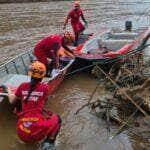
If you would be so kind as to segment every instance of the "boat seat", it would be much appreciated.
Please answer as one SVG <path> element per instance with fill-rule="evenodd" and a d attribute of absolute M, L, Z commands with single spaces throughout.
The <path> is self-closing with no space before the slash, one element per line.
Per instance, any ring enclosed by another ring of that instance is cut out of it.
<path fill-rule="evenodd" d="M 115 39 L 133 39 L 137 37 L 138 35 L 138 33 L 128 32 L 124 32 L 120 33 L 113 33 L 109 35 L 110 38 Z"/>
<path fill-rule="evenodd" d="M 25 82 L 29 82 L 30 80 L 30 76 L 18 74 L 8 74 L 6 75 L 0 79 L 0 85 L 4 84 L 2 85 L 8 85 L 14 87 L 18 87 L 21 83 Z"/>
<path fill-rule="evenodd" d="M 106 48 L 113 51 L 116 51 L 120 49 L 125 45 L 130 43 L 134 40 L 126 40 L 128 39 L 121 40 L 123 39 L 119 40 L 120 39 L 116 40 L 108 39 L 110 40 L 106 40 L 103 42 Z"/>
<path fill-rule="evenodd" d="M 86 46 L 83 47 L 82 52 L 83 53 L 87 53 L 89 50 L 91 52 L 96 50 L 99 49 L 100 43 L 101 40 L 96 38 L 95 38 L 91 40 L 86 43 Z"/>

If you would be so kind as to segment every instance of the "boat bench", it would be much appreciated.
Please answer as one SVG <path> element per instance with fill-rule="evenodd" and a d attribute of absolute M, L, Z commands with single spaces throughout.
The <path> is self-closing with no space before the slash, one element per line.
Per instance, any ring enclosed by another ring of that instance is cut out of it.
<path fill-rule="evenodd" d="M 123 32 L 121 33 L 110 33 L 109 36 L 110 38 L 115 39 L 135 39 L 138 35 L 139 33 Z"/>
<path fill-rule="evenodd" d="M 115 40 L 109 39 L 104 41 L 103 42 L 103 43 L 107 49 L 114 51 L 116 51 L 120 49 L 125 45 L 130 43 L 134 40 L 129 40 L 125 39 L 121 40 L 123 39 L 119 40 L 120 39 Z"/>
<path fill-rule="evenodd" d="M 86 43 L 86 46 L 83 47 L 82 52 L 83 53 L 87 53 L 88 51 L 92 52 L 100 48 L 100 45 L 101 41 L 102 40 L 98 39 L 95 38 L 91 40 Z"/>

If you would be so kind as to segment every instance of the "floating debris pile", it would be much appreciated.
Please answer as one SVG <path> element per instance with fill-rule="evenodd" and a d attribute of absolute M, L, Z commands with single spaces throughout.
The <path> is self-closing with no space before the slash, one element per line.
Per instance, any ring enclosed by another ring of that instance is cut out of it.
<path fill-rule="evenodd" d="M 133 127 L 131 128 L 135 130 L 134 134 L 139 135 L 138 133 L 142 132 L 142 136 L 146 131 L 146 137 L 150 138 L 150 130 L 148 127 L 150 124 L 150 75 L 148 70 L 150 70 L 150 64 L 147 60 L 147 62 L 143 62 L 143 57 L 138 57 L 138 59 L 129 58 L 127 61 L 121 62 L 120 63 L 116 62 L 107 72 L 102 69 L 97 65 L 93 68 L 92 72 L 96 77 L 105 79 L 105 84 L 104 84 L 106 92 L 110 92 L 111 97 L 105 97 L 105 100 L 101 100 L 99 99 L 96 101 L 89 104 L 90 107 L 93 112 L 99 117 L 101 117 L 105 119 L 108 123 L 109 124 L 113 124 L 114 122 L 120 125 L 122 125 L 121 126 L 113 137 L 119 133 L 126 127 Z M 144 124 L 143 126 L 139 120 L 143 120 Z M 137 126 L 138 123 L 138 128 Z"/>
<path fill-rule="evenodd" d="M 124 111 L 132 109 L 131 110 L 129 114 L 133 112 L 131 111 L 141 103 L 139 102 L 143 102 L 142 106 L 141 106 L 143 111 L 143 109 L 148 112 L 150 111 L 150 78 L 148 73 L 145 72 L 149 70 L 150 66 L 148 61 L 144 63 L 143 60 L 142 54 L 140 52 L 140 56 L 135 55 L 131 57 L 131 56 L 126 59 L 126 60 L 119 63 L 119 62 L 114 63 L 107 73 L 103 70 L 97 65 L 93 68 L 92 72 L 96 77 L 100 78 L 104 78 L 105 75 L 105 89 L 110 92 L 111 92 L 112 98 L 114 101 L 118 101 L 123 106 L 124 110 Z"/>

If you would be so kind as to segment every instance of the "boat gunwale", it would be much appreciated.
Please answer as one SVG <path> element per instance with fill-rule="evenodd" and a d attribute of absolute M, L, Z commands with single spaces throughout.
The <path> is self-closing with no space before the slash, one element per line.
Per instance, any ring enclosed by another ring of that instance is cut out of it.
<path fill-rule="evenodd" d="M 71 59 L 67 65 L 63 68 L 61 69 L 59 73 L 54 76 L 50 78 L 48 77 L 43 78 L 45 79 L 49 79 L 50 80 L 44 82 L 49 82 L 56 78 L 56 77 L 60 75 L 72 65 L 75 60 L 76 59 Z"/>
<path fill-rule="evenodd" d="M 5 67 L 10 63 L 15 61 L 16 59 L 21 58 L 25 55 L 28 54 L 29 55 L 33 52 L 31 48 L 30 50 L 27 51 L 22 53 L 15 57 L 11 59 L 7 62 L 1 65 L 0 64 L 0 69 L 4 67 L 6 69 Z M 61 69 L 59 73 L 54 76 L 50 78 L 49 77 L 45 77 L 46 79 L 50 79 L 49 80 L 45 82 L 50 82 L 51 81 L 61 74 L 71 66 L 71 63 L 72 65 L 75 60 L 76 59 L 70 59 L 69 63 L 63 68 Z M 16 74 L 28 76 L 26 74 L 16 73 L 5 73 L 8 74 Z M 22 59 L 21 61 L 23 62 Z"/>
<path fill-rule="evenodd" d="M 28 51 L 22 53 L 17 56 L 16 56 L 13 58 L 4 63 L 5 64 L 0 65 L 0 69 L 1 68 L 12 62 L 16 59 L 26 54 L 29 54 L 29 56 L 31 51 L 32 53 L 32 50 L 28 50 Z"/>

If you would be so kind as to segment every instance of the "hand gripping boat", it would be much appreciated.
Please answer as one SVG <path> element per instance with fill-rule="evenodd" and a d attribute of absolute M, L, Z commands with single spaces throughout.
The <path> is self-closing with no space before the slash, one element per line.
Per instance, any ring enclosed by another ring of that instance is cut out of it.
<path fill-rule="evenodd" d="M 0 85 L 5 85 L 8 87 L 10 87 L 15 93 L 15 91 L 21 83 L 30 81 L 30 77 L 27 75 L 29 64 L 30 66 L 32 59 L 33 61 L 33 56 L 32 51 L 28 51 L 26 52 L 21 54 L 15 58 L 6 63 L 1 66 L 0 67 Z M 62 61 L 60 64 L 61 68 L 60 71 L 54 74 L 53 75 L 53 76 L 49 78 L 50 77 L 45 77 L 42 82 L 48 84 L 49 88 L 49 94 L 53 94 L 63 80 L 65 76 L 65 75 L 68 71 L 69 67 L 70 68 L 74 61 L 74 59 L 70 59 L 66 61 Z M 5 94 L 0 91 L 1 95 L 5 96 Z"/>

